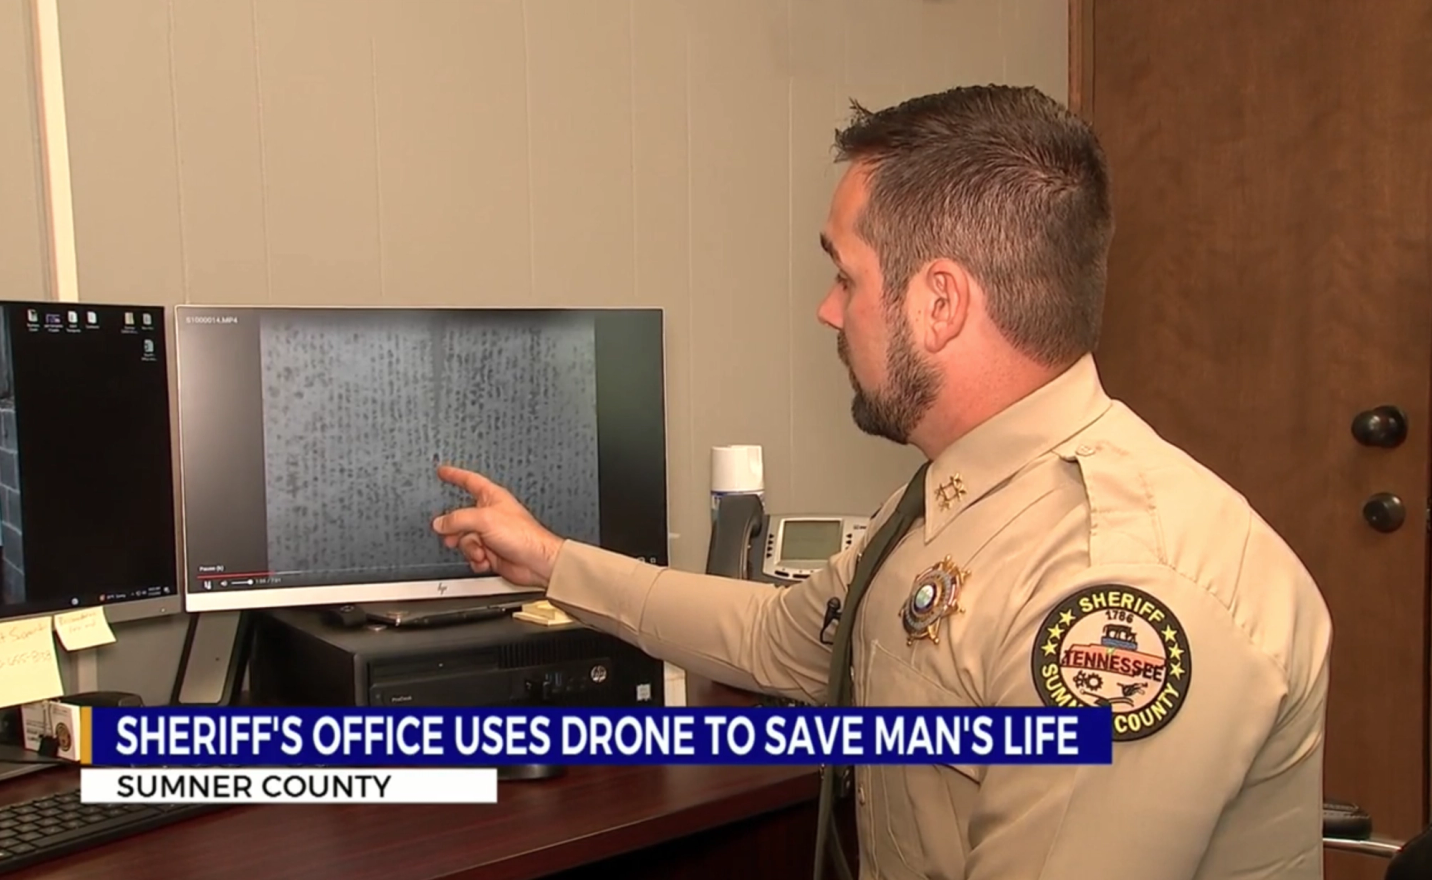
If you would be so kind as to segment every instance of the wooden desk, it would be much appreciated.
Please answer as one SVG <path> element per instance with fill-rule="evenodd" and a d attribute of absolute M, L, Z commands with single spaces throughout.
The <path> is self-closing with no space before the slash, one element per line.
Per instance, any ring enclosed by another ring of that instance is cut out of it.
<path fill-rule="evenodd" d="M 577 767 L 560 779 L 500 784 L 497 805 L 426 806 L 418 805 L 251 806 L 225 810 L 100 847 L 10 876 L 74 880 L 144 878 L 224 880 L 278 880 L 282 878 L 382 878 L 388 880 L 576 878 L 618 876 L 625 878 L 785 878 L 809 876 L 816 828 L 817 775 L 808 767 L 647 767 Z M 78 771 L 67 768 L 32 775 L 0 787 L 0 802 L 12 802 L 72 786 Z M 692 706 L 743 703 L 741 694 L 694 680 L 687 685 Z"/>

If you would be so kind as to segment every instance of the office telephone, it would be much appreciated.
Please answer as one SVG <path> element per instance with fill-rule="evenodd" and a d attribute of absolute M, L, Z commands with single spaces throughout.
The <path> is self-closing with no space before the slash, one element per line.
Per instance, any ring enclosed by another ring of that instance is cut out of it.
<path fill-rule="evenodd" d="M 803 514 L 767 514 L 759 496 L 752 494 L 734 494 L 721 497 L 718 501 L 708 549 L 707 574 L 764 582 L 787 586 L 804 580 L 827 564 L 828 559 L 858 541 L 869 526 L 870 518 L 866 516 Z"/>

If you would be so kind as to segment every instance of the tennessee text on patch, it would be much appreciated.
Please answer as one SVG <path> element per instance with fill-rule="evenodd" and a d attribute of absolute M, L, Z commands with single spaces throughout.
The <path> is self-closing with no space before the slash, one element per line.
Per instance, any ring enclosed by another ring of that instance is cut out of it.
<path fill-rule="evenodd" d="M 1183 626 L 1168 607 L 1145 591 L 1122 585 L 1104 585 L 1082 589 L 1064 600 L 1048 614 L 1033 643 L 1031 661 L 1034 684 L 1043 702 L 1050 707 L 1108 706 L 1113 710 L 1114 741 L 1130 741 L 1150 736 L 1168 725 L 1177 714 L 1188 693 L 1192 672 L 1190 647 Z"/>

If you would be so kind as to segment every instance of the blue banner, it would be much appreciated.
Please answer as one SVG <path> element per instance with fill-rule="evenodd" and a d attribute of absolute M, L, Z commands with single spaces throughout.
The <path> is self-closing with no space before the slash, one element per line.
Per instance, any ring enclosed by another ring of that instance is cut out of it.
<path fill-rule="evenodd" d="M 484 767 L 539 763 L 569 765 L 670 764 L 871 765 L 910 764 L 1109 764 L 1112 759 L 1112 714 L 1107 708 L 1054 709 L 884 708 L 647 708 L 335 709 L 93 708 L 87 725 L 84 762 L 97 766 Z"/>

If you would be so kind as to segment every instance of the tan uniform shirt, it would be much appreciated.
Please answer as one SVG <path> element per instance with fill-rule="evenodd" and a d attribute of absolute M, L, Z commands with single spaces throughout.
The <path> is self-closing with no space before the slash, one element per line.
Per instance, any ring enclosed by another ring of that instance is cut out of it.
<path fill-rule="evenodd" d="M 854 700 L 868 706 L 1004 706 L 1111 704 L 1116 715 L 1116 741 L 1112 766 L 892 766 L 855 769 L 862 878 L 966 880 L 1301 880 L 1321 877 L 1322 758 L 1331 625 L 1321 594 L 1300 561 L 1240 495 L 1105 394 L 1088 357 L 1048 385 L 961 439 L 935 461 L 927 474 L 927 515 L 891 554 L 862 603 L 854 639 Z M 754 690 L 822 702 L 830 653 L 819 637 L 828 597 L 844 595 L 860 546 L 835 557 L 827 570 L 788 590 L 664 569 L 569 541 L 559 556 L 548 597 L 570 614 L 699 675 Z M 916 601 L 917 581 L 943 561 L 965 576 L 955 610 L 939 621 L 938 638 L 910 638 L 903 620 Z M 894 508 L 896 491 L 869 529 L 873 533 Z"/>

